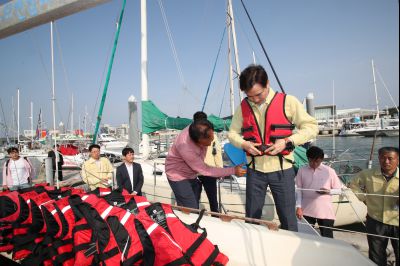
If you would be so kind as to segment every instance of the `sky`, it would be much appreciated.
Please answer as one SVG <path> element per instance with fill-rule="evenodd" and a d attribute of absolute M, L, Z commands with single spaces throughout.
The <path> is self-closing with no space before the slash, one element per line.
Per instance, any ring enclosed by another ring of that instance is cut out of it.
<path fill-rule="evenodd" d="M 335 103 L 338 109 L 353 108 L 375 109 L 375 98 L 371 65 L 373 58 L 377 71 L 376 76 L 380 108 L 395 106 L 385 88 L 390 92 L 396 105 L 399 105 L 399 5 L 397 0 L 244 0 L 246 6 L 286 93 L 296 96 L 302 102 L 309 92 L 314 94 L 316 106 Z M 223 38 L 218 61 L 216 59 L 226 22 L 226 0 L 148 0 L 147 4 L 148 36 L 148 84 L 149 98 L 165 113 L 170 116 L 191 117 L 194 112 L 201 110 L 215 62 L 215 69 L 204 111 L 223 117 L 230 114 L 227 36 Z M 115 0 L 55 21 L 54 31 L 56 120 L 70 128 L 71 94 L 74 98 L 74 128 L 83 128 L 83 118 L 87 110 L 88 122 L 94 122 L 98 111 L 115 33 L 115 27 L 123 0 Z M 0 123 L 13 127 L 13 105 L 16 114 L 17 87 L 20 89 L 20 123 L 22 129 L 30 129 L 30 102 L 33 102 L 34 128 L 38 119 L 39 108 L 48 127 L 52 128 L 52 106 L 50 36 L 50 24 L 45 24 L 0 40 L 0 97 L 4 113 L 0 112 Z M 102 123 L 117 125 L 128 122 L 128 99 L 132 94 L 140 101 L 141 94 L 140 75 L 140 0 L 127 0 L 126 6 L 103 113 Z M 279 90 L 276 80 L 256 38 L 255 34 L 239 0 L 232 0 L 235 18 L 240 70 L 253 63 L 253 51 L 257 63 L 265 67 L 269 75 L 272 88 Z M 160 7 L 160 1 L 164 9 L 180 66 L 176 66 Z M 235 78 L 235 107 L 239 104 L 237 82 Z"/>

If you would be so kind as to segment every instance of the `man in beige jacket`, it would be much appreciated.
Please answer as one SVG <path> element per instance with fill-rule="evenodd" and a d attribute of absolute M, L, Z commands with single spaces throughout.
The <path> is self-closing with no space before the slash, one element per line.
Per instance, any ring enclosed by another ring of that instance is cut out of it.
<path fill-rule="evenodd" d="M 103 188 L 111 186 L 112 182 L 113 170 L 114 170 L 112 165 L 108 159 L 100 156 L 100 146 L 96 144 L 89 145 L 90 158 L 83 164 L 81 173 L 82 179 L 88 186 L 90 190 L 94 190 L 98 187 L 103 187 Z"/>

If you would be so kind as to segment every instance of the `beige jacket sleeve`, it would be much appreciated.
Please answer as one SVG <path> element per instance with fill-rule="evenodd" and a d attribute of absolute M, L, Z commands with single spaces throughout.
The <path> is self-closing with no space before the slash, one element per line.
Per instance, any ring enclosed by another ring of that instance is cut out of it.
<path fill-rule="evenodd" d="M 296 126 L 296 130 L 295 130 L 293 135 L 288 138 L 293 142 L 294 145 L 299 145 L 303 144 L 312 139 L 316 138 L 318 131 L 318 125 L 316 119 L 308 114 L 303 106 L 298 99 L 291 95 L 287 95 L 286 100 L 285 107 L 285 111 L 289 120 Z"/>
<path fill-rule="evenodd" d="M 366 195 L 361 193 L 366 193 L 366 179 L 364 173 L 364 171 L 362 171 L 355 176 L 351 181 L 349 186 L 350 188 L 355 194 L 360 201 L 365 202 L 366 202 Z"/>

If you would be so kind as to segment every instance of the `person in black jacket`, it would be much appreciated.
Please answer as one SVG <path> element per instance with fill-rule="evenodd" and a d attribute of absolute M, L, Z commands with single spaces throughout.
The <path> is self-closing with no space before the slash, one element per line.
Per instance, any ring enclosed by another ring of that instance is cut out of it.
<path fill-rule="evenodd" d="M 53 181 L 55 177 L 56 167 L 56 156 L 55 151 L 57 151 L 59 156 L 58 161 L 58 180 L 60 181 L 64 180 L 63 179 L 62 167 L 64 163 L 62 154 L 58 151 L 59 149 L 59 145 L 57 144 L 54 148 L 54 150 L 50 150 L 48 153 L 48 157 L 52 158 L 53 176 Z"/>
<path fill-rule="evenodd" d="M 134 162 L 134 151 L 131 147 L 127 147 L 122 150 L 122 154 L 124 158 L 124 163 L 117 167 L 116 176 L 117 184 L 119 188 L 125 188 L 128 192 L 132 194 L 141 196 L 142 194 L 141 190 L 143 185 L 144 180 L 143 175 L 142 168 L 140 164 Z"/>

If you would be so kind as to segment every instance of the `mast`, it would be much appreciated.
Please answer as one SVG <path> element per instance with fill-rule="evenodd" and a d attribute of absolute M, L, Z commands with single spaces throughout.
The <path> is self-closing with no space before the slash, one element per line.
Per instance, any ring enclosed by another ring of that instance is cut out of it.
<path fill-rule="evenodd" d="M 333 121 L 332 138 L 332 149 L 333 149 L 332 153 L 332 157 L 335 158 L 336 149 L 335 136 L 335 122 L 336 116 L 335 97 L 335 84 L 334 79 L 332 84 L 333 104 L 332 108 L 333 116 Z"/>
<path fill-rule="evenodd" d="M 84 130 L 85 134 L 84 132 L 85 135 L 87 131 L 87 105 L 85 105 L 85 109 L 84 124 Z"/>
<path fill-rule="evenodd" d="M 17 144 L 19 147 L 20 141 L 20 91 L 18 87 L 17 92 Z"/>
<path fill-rule="evenodd" d="M 33 145 L 33 134 L 34 136 L 33 131 L 33 102 L 31 102 L 31 114 L 30 118 L 31 124 L 31 141 Z"/>
<path fill-rule="evenodd" d="M 229 73 L 230 92 L 230 100 L 231 114 L 233 117 L 234 113 L 235 106 L 234 103 L 234 92 L 233 77 L 233 73 L 231 55 L 231 28 L 232 27 L 228 26 L 228 55 Z M 228 19 L 228 23 L 230 22 Z"/>
<path fill-rule="evenodd" d="M 72 93 L 71 100 L 71 126 L 70 131 L 71 129 L 71 134 L 73 134 L 74 126 L 73 127 L 74 119 L 73 121 L 74 115 L 74 98 Z"/>
<path fill-rule="evenodd" d="M 233 10 L 232 1 L 233 0 L 228 0 L 228 15 L 230 19 L 230 25 L 232 33 L 233 40 L 233 44 L 235 56 L 236 71 L 237 75 L 240 75 L 241 71 L 240 68 L 238 52 L 236 37 L 235 23 Z M 239 88 L 239 92 L 240 102 L 243 98 L 242 95 L 242 93 Z"/>
<path fill-rule="evenodd" d="M 16 140 L 15 131 L 16 133 L 15 129 L 16 125 L 15 126 L 16 121 L 15 112 L 15 108 L 14 99 L 12 95 L 12 121 L 11 126 L 12 124 L 12 131 L 11 129 L 14 139 L 14 145 Z"/>
<path fill-rule="evenodd" d="M 51 34 L 51 68 L 52 88 L 52 102 L 53 122 L 53 132 L 52 136 L 54 143 L 54 147 L 53 145 L 55 156 L 55 175 L 57 189 L 59 188 L 58 171 L 58 167 L 59 157 L 58 152 L 56 147 L 57 143 L 56 136 L 56 123 L 55 100 L 56 102 L 55 93 L 55 84 L 54 63 L 54 53 L 53 32 L 53 22 L 52 20 L 50 24 Z"/>
<path fill-rule="evenodd" d="M 147 56 L 147 11 L 146 0 L 141 0 L 141 92 L 142 104 L 144 101 L 148 101 L 148 86 L 147 65 L 148 61 Z M 147 159 L 149 156 L 149 138 L 148 134 L 143 133 L 142 136 L 143 149 L 142 153 L 143 159 Z M 142 120 L 142 129 L 143 127 L 143 118 Z M 142 110 L 143 113 L 143 107 Z"/>
<path fill-rule="evenodd" d="M 376 120 L 379 120 L 380 116 L 379 111 L 379 106 L 377 90 L 376 82 L 375 71 L 374 62 L 375 61 L 371 60 L 372 70 L 373 76 L 373 80 L 375 95 L 376 105 L 377 113 Z"/>
<path fill-rule="evenodd" d="M 117 46 L 121 27 L 122 21 L 123 16 L 126 3 L 126 0 L 124 0 L 122 6 L 118 22 L 117 23 L 117 29 L 115 35 L 113 48 L 109 64 L 108 71 L 103 91 L 102 99 L 100 105 L 97 120 L 96 126 L 93 137 L 92 142 L 92 143 L 96 143 L 97 136 L 99 129 L 102 117 L 103 110 L 107 94 L 108 86 L 111 75 L 111 72 Z"/>

